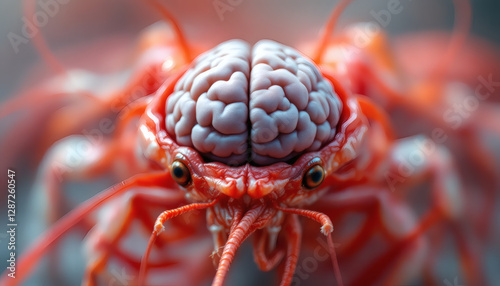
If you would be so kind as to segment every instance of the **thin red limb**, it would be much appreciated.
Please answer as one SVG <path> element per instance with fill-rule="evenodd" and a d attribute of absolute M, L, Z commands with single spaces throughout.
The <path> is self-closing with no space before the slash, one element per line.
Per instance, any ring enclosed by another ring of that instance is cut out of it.
<path fill-rule="evenodd" d="M 281 207 L 277 203 L 273 205 L 277 209 L 286 213 L 301 215 L 313 220 L 321 224 L 322 224 L 321 231 L 327 237 L 328 241 L 330 255 L 332 260 L 336 281 L 339 286 L 343 286 L 343 284 L 340 270 L 336 256 L 336 254 L 331 236 L 333 229 L 333 225 L 329 217 L 325 214 L 309 210 L 302 209 Z"/>
<path fill-rule="evenodd" d="M 435 276 L 434 271 L 436 269 L 436 265 L 438 256 L 434 255 L 428 258 L 425 264 L 424 268 L 423 281 L 425 285 L 440 285 L 441 283 L 437 280 Z M 430 240 L 429 247 L 430 248 L 429 253 L 438 253 L 443 247 L 443 243 L 445 236 L 443 229 L 440 229 L 438 232 L 431 234 Z"/>
<path fill-rule="evenodd" d="M 207 203 L 195 203 L 187 205 L 171 210 L 165 211 L 159 215 L 155 223 L 154 228 L 147 246 L 146 251 L 141 261 L 141 265 L 139 275 L 139 285 L 145 285 L 145 277 L 146 279 L 148 261 L 151 250 L 158 236 L 164 229 L 164 223 L 168 220 L 175 217 L 183 214 L 190 211 L 195 210 L 199 210 L 208 208 L 216 204 L 219 201 L 216 199 L 211 202 Z"/>
<path fill-rule="evenodd" d="M 122 221 L 117 223 L 121 224 L 120 225 L 116 234 L 109 242 L 110 246 L 106 248 L 107 251 L 98 255 L 98 258 L 93 259 L 93 261 L 87 265 L 85 272 L 83 276 L 82 285 L 97 285 L 97 275 L 105 266 L 111 254 L 115 252 L 117 248 L 114 246 L 118 245 L 119 240 L 125 235 L 127 223 L 123 222 L 131 221 L 133 217 L 133 211 L 128 211 L 124 216 Z"/>
<path fill-rule="evenodd" d="M 462 229 L 461 225 L 455 222 L 456 223 L 451 224 L 451 228 L 452 232 L 456 239 L 458 252 L 460 257 L 461 264 L 465 274 L 467 281 L 467 285 L 487 285 L 486 281 L 484 281 L 484 275 L 482 275 L 481 259 L 474 250 L 471 246 L 470 239 L 467 239 L 466 234 Z"/>
<path fill-rule="evenodd" d="M 135 118 L 139 118 L 145 111 L 147 107 L 151 100 L 151 97 L 143 97 L 139 99 L 126 106 L 124 110 L 122 110 L 118 116 L 118 120 L 116 130 L 114 134 L 117 139 L 124 131 L 128 125 L 131 120 Z"/>
<path fill-rule="evenodd" d="M 285 230 L 287 238 L 288 243 L 287 252 L 287 258 L 285 264 L 285 268 L 280 285 L 281 286 L 290 285 L 294 274 L 300 250 L 302 231 L 297 215 L 293 214 L 288 217 L 287 223 L 285 226 Z"/>
<path fill-rule="evenodd" d="M 159 236 L 158 235 L 164 230 L 164 226 L 163 224 L 168 220 L 172 218 L 192 210 L 198 210 L 205 209 L 214 205 L 219 201 L 216 199 L 211 202 L 205 203 L 195 203 L 177 208 L 178 209 L 169 210 L 165 211 L 159 215 L 156 221 L 154 226 L 153 235 Z"/>
<path fill-rule="evenodd" d="M 432 73 L 429 75 L 431 78 L 435 76 L 435 78 L 439 81 L 443 79 L 448 71 L 448 68 L 451 66 L 452 62 L 456 57 L 458 53 L 464 45 L 470 32 L 471 20 L 472 17 L 470 1 L 466 0 L 454 0 L 455 11 L 454 24 L 453 34 L 446 51 L 442 59 L 438 64 L 436 68 L 436 74 Z"/>
<path fill-rule="evenodd" d="M 338 286 L 343 286 L 343 283 L 339 266 L 335 249 L 333 242 L 331 233 L 327 236 L 327 240 L 330 254 L 333 267 L 334 268 L 335 276 L 337 283 Z"/>
<path fill-rule="evenodd" d="M 247 211 L 234 230 L 229 236 L 228 240 L 225 245 L 214 280 L 211 286 L 222 286 L 225 278 L 229 269 L 231 263 L 237 250 L 243 241 L 251 232 L 255 231 L 253 225 L 257 220 L 261 214 L 265 211 L 266 206 L 262 205 L 258 205 Z"/>
<path fill-rule="evenodd" d="M 371 68 L 365 64 L 360 64 L 358 67 L 367 80 L 382 92 L 388 100 L 388 104 L 385 108 L 391 108 L 395 106 L 403 107 L 414 112 L 414 113 L 424 117 L 428 120 L 432 122 L 432 125 L 439 126 L 443 125 L 442 121 L 441 114 L 437 115 L 432 108 L 429 108 L 429 103 L 421 100 L 421 98 L 411 93 L 406 94 L 391 87 Z M 325 71 L 322 73 L 334 83 L 332 79 L 332 75 Z M 437 101 L 440 98 L 437 96 L 432 98 Z"/>
<path fill-rule="evenodd" d="M 426 213 L 418 226 L 408 235 L 397 242 L 385 253 L 381 255 L 366 267 L 365 270 L 360 272 L 357 279 L 351 285 L 365 285 L 377 280 L 388 268 L 390 264 L 394 259 L 394 257 L 402 254 L 409 246 L 432 226 L 439 222 L 441 215 L 439 210 L 435 209 Z"/>
<path fill-rule="evenodd" d="M 129 202 L 120 212 L 121 217 L 112 223 L 116 226 L 116 231 L 111 233 L 106 233 L 106 238 L 101 243 L 103 244 L 102 249 L 105 251 L 99 251 L 98 255 L 94 257 L 92 264 L 88 265 L 84 275 L 84 279 L 81 285 L 87 285 L 87 283 L 94 283 L 91 281 L 96 281 L 98 273 L 104 268 L 111 255 L 116 255 L 119 249 L 120 241 L 126 234 L 133 220 L 139 218 L 139 221 L 142 221 L 144 228 L 149 226 L 154 222 L 147 220 L 148 213 L 144 205 L 148 208 L 159 207 L 173 207 L 179 203 L 183 198 L 182 193 L 173 191 L 171 192 L 176 194 L 176 196 L 172 196 L 160 197 L 146 193 L 133 193 Z"/>
<path fill-rule="evenodd" d="M 275 214 L 276 212 L 274 209 L 270 208 L 265 208 L 265 209 L 256 220 L 250 228 L 243 238 L 243 241 L 247 239 L 250 235 L 258 229 L 263 228 Z"/>
<path fill-rule="evenodd" d="M 20 110 L 25 110 L 30 107 L 38 107 L 40 104 L 52 101 L 58 99 L 65 99 L 65 97 L 78 95 L 96 102 L 97 103 L 102 103 L 102 100 L 98 97 L 88 92 L 80 90 L 77 94 L 73 93 L 64 92 L 50 93 L 46 95 L 41 93 L 39 89 L 19 95 L 16 95 L 16 97 L 4 102 L 0 108 L 0 118 L 3 118 Z"/>
<path fill-rule="evenodd" d="M 35 48 L 41 56 L 46 63 L 58 73 L 67 73 L 66 69 L 63 65 L 55 56 L 50 50 L 43 36 L 40 28 L 36 28 L 38 29 L 33 38 L 33 43 Z M 24 1 L 23 2 L 24 17 L 30 18 L 32 17 L 26 17 L 29 15 L 35 15 L 36 9 L 36 0 L 30 0 L 28 2 Z"/>
<path fill-rule="evenodd" d="M 321 36 L 319 42 L 317 50 L 313 58 L 316 63 L 319 64 L 325 51 L 327 45 L 331 37 L 331 35 L 340 16 L 344 11 L 347 7 L 353 0 L 341 0 L 334 8 L 329 18 Z"/>
<path fill-rule="evenodd" d="M 267 272 L 276 267 L 283 258 L 284 256 L 284 251 L 281 249 L 276 249 L 271 253 L 267 256 L 266 249 L 266 240 L 267 236 L 262 232 L 257 232 L 254 236 L 255 240 L 254 241 L 254 246 L 253 251 L 254 255 L 254 259 L 256 263 L 260 270 Z"/>
<path fill-rule="evenodd" d="M 171 23 L 175 32 L 176 36 L 183 51 L 186 62 L 190 62 L 193 60 L 191 52 L 188 44 L 180 27 L 180 26 L 171 13 L 163 6 L 156 0 L 148 0 L 149 3 L 160 12 L 165 20 Z"/>
<path fill-rule="evenodd" d="M 333 230 L 333 225 L 330 219 L 327 215 L 315 211 L 302 209 L 282 207 L 278 204 L 274 204 L 274 207 L 278 210 L 282 211 L 286 213 L 301 215 L 313 220 L 321 224 L 322 225 L 321 230 L 322 233 L 326 236 L 330 234 Z"/>
<path fill-rule="evenodd" d="M 46 179 L 46 183 L 47 197 L 52 198 L 49 209 L 49 221 L 52 223 L 58 220 L 61 216 L 61 206 L 67 206 L 68 204 L 62 194 L 60 188 L 60 184 L 56 181 L 63 179 L 59 177 L 64 175 L 59 174 L 59 165 L 50 166 L 51 170 Z M 125 110 L 120 114 L 116 129 L 114 133 L 115 141 L 123 139 L 125 129 L 130 120 L 134 118 L 138 118 L 144 111 L 148 102 L 147 98 L 142 98 L 136 101 L 135 101 Z M 121 150 L 113 146 L 117 146 L 124 145 L 119 143 L 113 144 L 114 141 L 105 144 L 105 150 L 103 157 L 99 159 L 97 163 L 87 166 L 85 169 L 77 170 L 79 172 L 84 172 L 90 176 L 95 174 L 107 172 L 107 170 L 112 162 L 112 159 L 119 155 Z"/>
<path fill-rule="evenodd" d="M 498 164 L 496 164 L 494 159 L 495 157 L 494 153 L 488 150 L 488 146 L 479 140 L 477 135 L 469 133 L 463 137 L 466 145 L 475 147 L 466 151 L 474 163 L 479 166 L 481 174 L 485 176 L 482 182 L 484 185 L 484 191 L 487 197 L 481 212 L 483 216 L 480 221 L 476 226 L 479 230 L 479 233 L 486 236 L 491 230 L 492 221 L 494 217 L 495 205 L 498 196 L 494 189 L 499 187 L 498 183 L 495 181 L 497 177 Z"/>
<path fill-rule="evenodd" d="M 232 233 L 239 223 L 240 222 L 243 215 L 243 210 L 240 206 L 236 205 L 230 205 L 229 207 L 232 212 L 231 214 L 232 218 L 232 220 L 230 228 L 229 233 Z M 212 257 L 214 265 L 216 268 L 220 261 L 220 257 L 222 256 L 223 247 L 221 246 L 212 253 L 211 257 Z M 225 237 L 221 240 L 222 242 L 218 245 L 222 245 L 225 241 Z"/>
<path fill-rule="evenodd" d="M 232 208 L 233 212 L 233 219 L 231 224 L 229 233 L 232 233 L 236 227 L 237 227 L 243 216 L 243 208 L 234 206 L 236 207 Z"/>
<path fill-rule="evenodd" d="M 137 175 L 118 184 L 105 190 L 99 194 L 83 203 L 76 209 L 66 215 L 36 241 L 22 256 L 19 261 L 18 267 L 18 271 L 16 279 L 12 279 L 4 272 L 0 280 L 0 285 L 16 285 L 21 284 L 23 280 L 27 278 L 28 275 L 37 262 L 42 258 L 43 254 L 50 250 L 60 238 L 98 207 L 110 199 L 127 191 L 132 187 L 139 186 L 162 186 L 165 178 L 170 174 L 162 173 L 145 174 Z"/>
<path fill-rule="evenodd" d="M 374 231 L 378 224 L 369 223 L 367 220 L 356 234 L 346 240 L 347 242 L 342 248 L 340 255 L 348 254 L 352 255 L 358 251 L 362 250 L 362 246 L 366 244 L 371 237 L 371 235 Z"/>
<path fill-rule="evenodd" d="M 455 25 L 453 35 L 447 50 L 444 56 L 438 66 L 437 73 L 439 76 L 448 71 L 446 70 L 450 65 L 450 63 L 464 44 L 468 36 L 471 23 L 471 12 L 470 1 L 466 0 L 454 0 L 455 12 Z M 340 16 L 353 0 L 341 0 L 334 8 L 327 22 L 320 38 L 317 50 L 313 58 L 315 62 L 319 64 L 323 55 Z"/>
<path fill-rule="evenodd" d="M 395 139 L 395 133 L 393 128 L 390 122 L 390 120 L 386 112 L 385 112 L 370 99 L 365 96 L 357 96 L 357 100 L 364 115 L 365 115 L 369 118 L 373 119 L 382 125 L 387 137 L 390 139 Z"/>

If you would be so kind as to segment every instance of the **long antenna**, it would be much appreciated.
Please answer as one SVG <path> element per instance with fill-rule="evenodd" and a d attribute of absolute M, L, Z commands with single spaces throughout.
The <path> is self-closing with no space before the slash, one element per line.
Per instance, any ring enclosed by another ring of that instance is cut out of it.
<path fill-rule="evenodd" d="M 446 74 L 453 61 L 464 45 L 469 35 L 470 31 L 472 15 L 472 11 L 471 6 L 469 0 L 453 0 L 455 12 L 454 15 L 454 24 L 453 33 L 447 49 L 443 56 L 441 61 L 437 64 L 436 68 L 435 73 L 431 73 L 430 77 L 435 78 L 440 81 Z"/>
<path fill-rule="evenodd" d="M 34 46 L 36 50 L 42 58 L 55 72 L 64 74 L 68 72 L 64 66 L 51 51 L 44 37 L 43 36 L 40 28 L 36 27 L 37 31 L 32 40 Z M 22 1 L 23 10 L 24 17 L 31 18 L 27 15 L 34 15 L 36 12 L 36 0 L 30 0 L 28 1 Z"/>
<path fill-rule="evenodd" d="M 171 23 L 178 41 L 183 51 L 185 59 L 188 63 L 192 61 L 192 53 L 187 42 L 183 32 L 178 22 L 172 14 L 162 5 L 156 0 L 148 0 L 149 3 L 160 12 L 164 20 Z"/>
<path fill-rule="evenodd" d="M 327 45 L 330 40 L 332 34 L 336 24 L 340 16 L 348 6 L 353 0 L 341 0 L 334 8 L 328 20 L 320 38 L 318 45 L 317 50 L 313 59 L 315 63 L 319 64 L 324 53 Z"/>

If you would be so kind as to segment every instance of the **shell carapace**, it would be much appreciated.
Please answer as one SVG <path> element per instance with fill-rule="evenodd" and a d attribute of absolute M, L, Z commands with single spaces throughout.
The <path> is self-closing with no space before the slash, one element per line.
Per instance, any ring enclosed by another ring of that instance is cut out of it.
<path fill-rule="evenodd" d="M 240 198 L 246 194 L 255 200 L 271 194 L 288 205 L 297 205 L 305 203 L 305 199 L 317 199 L 317 193 L 304 190 L 302 180 L 307 170 L 315 165 L 321 165 L 324 174 L 331 174 L 344 163 L 357 156 L 357 149 L 366 130 L 366 121 L 360 116 L 357 103 L 353 103 L 340 86 L 332 86 L 332 82 L 323 75 L 315 64 L 294 49 L 269 40 L 260 41 L 253 46 L 239 40 L 232 40 L 224 43 L 201 55 L 175 80 L 159 91 L 161 95 L 152 104 L 142 130 L 143 148 L 148 156 L 169 169 L 175 160 L 182 160 L 190 174 L 192 184 L 182 184 L 188 191 L 188 197 L 194 201 L 204 201 L 215 198 L 221 193 L 233 198 Z"/>

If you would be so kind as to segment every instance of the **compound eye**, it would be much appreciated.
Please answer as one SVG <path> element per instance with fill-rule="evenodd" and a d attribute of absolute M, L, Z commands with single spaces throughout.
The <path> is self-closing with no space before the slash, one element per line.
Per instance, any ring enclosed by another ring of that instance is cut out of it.
<path fill-rule="evenodd" d="M 177 161 L 174 161 L 171 167 L 171 174 L 174 180 L 181 186 L 185 186 L 189 184 L 191 180 L 191 175 L 189 170 L 185 164 L 180 161 L 176 160 Z"/>
<path fill-rule="evenodd" d="M 325 172 L 323 168 L 319 165 L 315 165 L 310 168 L 309 168 L 305 174 L 303 180 L 303 186 L 309 189 L 313 189 L 319 186 L 323 181 L 325 177 Z"/>

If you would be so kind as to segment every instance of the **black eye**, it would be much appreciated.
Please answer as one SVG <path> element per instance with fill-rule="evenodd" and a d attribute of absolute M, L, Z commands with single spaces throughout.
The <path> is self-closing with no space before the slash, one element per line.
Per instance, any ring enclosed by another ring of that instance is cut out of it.
<path fill-rule="evenodd" d="M 184 186 L 188 185 L 191 181 L 191 177 L 190 172 L 186 165 L 180 161 L 176 160 L 177 161 L 174 161 L 171 167 L 171 174 L 173 178 L 179 185 Z"/>
<path fill-rule="evenodd" d="M 306 188 L 311 189 L 313 189 L 319 186 L 323 181 L 325 177 L 325 172 L 323 168 L 319 165 L 313 165 L 305 174 L 303 180 L 303 184 Z"/>

